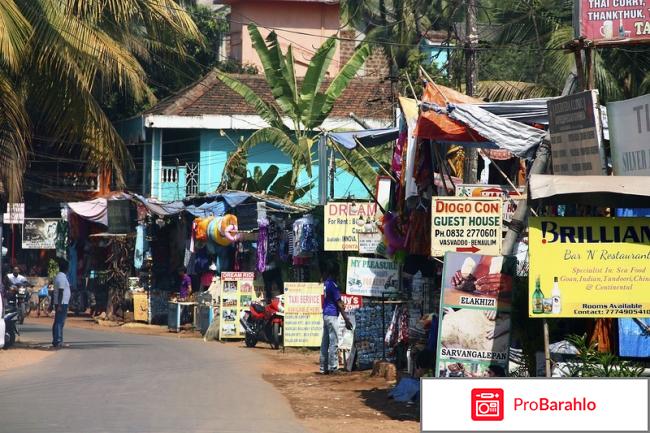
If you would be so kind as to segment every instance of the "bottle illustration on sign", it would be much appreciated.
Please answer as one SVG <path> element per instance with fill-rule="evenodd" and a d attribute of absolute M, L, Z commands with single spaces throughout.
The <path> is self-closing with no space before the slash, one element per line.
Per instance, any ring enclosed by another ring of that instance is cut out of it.
<path fill-rule="evenodd" d="M 532 296 L 533 306 L 532 310 L 533 314 L 542 314 L 544 311 L 543 304 L 544 296 L 541 290 L 540 283 L 540 279 L 538 275 L 535 284 L 535 289 Z"/>
<path fill-rule="evenodd" d="M 554 281 L 552 291 L 552 314 L 560 314 L 561 310 L 561 298 L 559 285 L 558 281 L 558 277 L 554 277 Z"/>
<path fill-rule="evenodd" d="M 620 39 L 625 37 L 625 31 L 623 23 L 623 20 L 621 16 L 619 23 L 619 27 L 618 31 Z"/>

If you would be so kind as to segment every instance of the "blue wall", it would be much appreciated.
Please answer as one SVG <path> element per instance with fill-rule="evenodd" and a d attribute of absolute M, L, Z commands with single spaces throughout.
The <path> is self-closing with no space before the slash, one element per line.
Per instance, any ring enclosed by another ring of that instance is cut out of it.
<path fill-rule="evenodd" d="M 252 134 L 253 130 L 224 130 L 226 136 L 222 136 L 218 130 L 202 130 L 200 136 L 200 157 L 199 188 L 200 192 L 209 193 L 214 192 L 221 181 L 222 175 L 229 153 L 236 149 L 233 143 L 238 143 L 241 136 L 246 138 Z M 251 174 L 257 165 L 264 171 L 271 165 L 279 166 L 279 177 L 292 169 L 290 158 L 270 144 L 262 144 L 253 148 L 248 155 L 248 168 Z M 167 184 L 163 187 L 160 183 L 160 165 L 161 156 L 164 150 L 159 144 L 165 131 L 155 130 L 152 136 L 152 158 L 153 178 L 151 195 L 166 201 L 175 199 L 177 194 L 176 186 Z M 368 194 L 359 181 L 352 175 L 339 169 L 335 176 L 335 196 L 339 198 L 343 197 L 368 198 Z M 312 149 L 313 164 L 312 169 L 312 177 L 314 185 L 310 192 L 299 201 L 303 203 L 318 203 L 318 167 L 317 142 Z M 310 180 L 304 170 L 300 174 L 298 181 L 298 186 L 306 186 Z M 183 197 L 185 192 L 184 188 L 179 188 Z M 375 185 L 367 185 L 373 190 Z M 179 178 L 184 182 L 184 175 Z"/>

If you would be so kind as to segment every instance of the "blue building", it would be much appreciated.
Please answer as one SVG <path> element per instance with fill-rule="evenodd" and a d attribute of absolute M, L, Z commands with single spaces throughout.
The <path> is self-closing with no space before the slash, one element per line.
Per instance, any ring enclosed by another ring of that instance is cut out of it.
<path fill-rule="evenodd" d="M 163 201 L 170 201 L 200 194 L 214 192 L 220 183 L 227 159 L 241 141 L 258 129 L 267 126 L 263 119 L 238 95 L 222 83 L 213 72 L 135 118 L 118 123 L 116 127 L 126 141 L 137 168 L 127 179 L 127 187 L 131 191 Z M 358 78 L 353 81 L 337 102 L 322 129 L 329 131 L 352 131 L 364 128 L 350 117 L 350 112 L 372 129 L 390 126 L 394 117 L 390 82 Z M 273 164 L 279 167 L 279 176 L 292 169 L 289 157 L 268 143 L 252 148 L 248 156 L 248 168 L 251 173 L 256 165 L 263 170 Z M 338 170 L 335 176 L 335 196 L 342 197 L 367 198 L 368 194 L 359 181 L 346 171 Z M 314 146 L 313 179 L 308 179 L 304 171 L 300 176 L 298 186 L 307 185 L 312 180 L 316 186 L 300 201 L 310 203 L 318 202 L 319 179 L 318 148 Z M 250 87 L 268 103 L 273 103 L 270 91 L 262 75 L 237 75 L 238 79 Z"/>

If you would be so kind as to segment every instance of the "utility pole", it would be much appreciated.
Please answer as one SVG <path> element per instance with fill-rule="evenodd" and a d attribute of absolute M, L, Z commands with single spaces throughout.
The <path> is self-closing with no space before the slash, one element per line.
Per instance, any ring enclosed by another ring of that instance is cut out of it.
<path fill-rule="evenodd" d="M 467 5 L 466 18 L 465 62 L 466 64 L 466 94 L 473 97 L 477 93 L 478 79 L 477 47 L 479 39 L 478 35 L 477 18 L 477 0 L 466 0 Z M 478 169 L 477 164 L 478 153 L 476 148 L 466 148 L 466 152 L 464 172 L 464 179 L 465 183 L 477 183 L 477 173 Z"/>

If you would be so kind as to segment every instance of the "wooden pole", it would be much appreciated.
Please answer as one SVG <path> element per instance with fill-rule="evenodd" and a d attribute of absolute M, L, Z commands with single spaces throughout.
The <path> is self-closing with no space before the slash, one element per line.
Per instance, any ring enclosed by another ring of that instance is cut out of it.
<path fill-rule="evenodd" d="M 551 377 L 551 362 L 550 351 L 549 332 L 548 321 L 545 319 L 543 319 L 544 346 L 545 362 L 545 377 Z"/>
<path fill-rule="evenodd" d="M 590 46 L 584 48 L 585 52 L 585 67 L 586 69 L 585 73 L 587 90 L 595 89 L 595 77 L 593 63 L 594 63 L 593 54 L 593 48 Z"/>
<path fill-rule="evenodd" d="M 583 45 L 582 41 L 578 41 L 578 43 L 573 47 L 574 52 L 576 68 L 578 83 L 578 90 L 582 92 L 585 88 L 585 77 L 583 64 L 582 57 L 582 49 Z"/>

